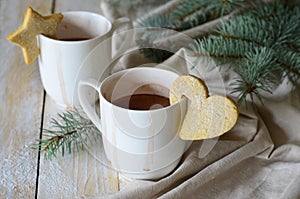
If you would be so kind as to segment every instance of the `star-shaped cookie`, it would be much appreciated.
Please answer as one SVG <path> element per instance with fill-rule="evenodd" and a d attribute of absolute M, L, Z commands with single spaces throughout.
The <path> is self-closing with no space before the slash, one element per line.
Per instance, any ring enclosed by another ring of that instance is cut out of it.
<path fill-rule="evenodd" d="M 37 35 L 42 34 L 51 37 L 55 37 L 56 35 L 57 28 L 63 17 L 61 13 L 54 14 L 47 16 L 43 16 L 41 15 L 30 7 L 29 6 L 25 13 L 24 20 L 22 26 L 17 29 L 13 32 L 8 35 L 7 39 L 12 42 L 20 46 L 23 52 L 25 63 L 28 64 L 32 63 L 39 55 L 39 48 L 37 44 L 36 37 Z"/>

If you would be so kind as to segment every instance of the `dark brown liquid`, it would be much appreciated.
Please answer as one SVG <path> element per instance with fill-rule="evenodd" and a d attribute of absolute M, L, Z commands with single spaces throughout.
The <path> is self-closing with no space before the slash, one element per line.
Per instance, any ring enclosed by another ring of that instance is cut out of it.
<path fill-rule="evenodd" d="M 163 96 L 152 94 L 134 94 L 132 95 L 123 97 L 112 101 L 113 104 L 127 109 L 136 110 L 150 110 L 157 109 L 169 106 L 170 105 L 169 100 L 170 99 Z"/>
<path fill-rule="evenodd" d="M 88 37 L 78 37 L 76 38 L 59 38 L 59 40 L 64 41 L 80 41 L 92 39 Z"/>

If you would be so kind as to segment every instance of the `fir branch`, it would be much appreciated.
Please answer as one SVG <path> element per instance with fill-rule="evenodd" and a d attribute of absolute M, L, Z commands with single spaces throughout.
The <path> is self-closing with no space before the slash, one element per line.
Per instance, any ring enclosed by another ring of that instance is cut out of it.
<path fill-rule="evenodd" d="M 145 34 L 154 34 L 147 30 L 153 28 L 153 27 L 170 29 L 176 31 L 182 31 L 198 26 L 207 22 L 223 16 L 238 9 L 243 9 L 250 6 L 250 4 L 246 3 L 245 0 L 198 0 L 192 1 L 188 0 L 184 0 L 177 6 L 171 10 L 167 13 L 159 14 L 150 16 L 144 19 L 138 20 L 139 27 L 146 28 Z M 149 58 L 157 62 L 163 61 L 172 54 L 159 50 L 150 49 L 148 50 L 143 50 L 144 55 Z M 149 45 L 153 46 L 154 41 L 150 40 L 151 41 L 147 41 Z M 182 47 L 178 45 L 176 49 L 180 49 Z M 138 43 L 142 43 L 140 40 Z"/>
<path fill-rule="evenodd" d="M 103 0 L 110 5 L 110 7 L 114 8 L 115 9 L 125 8 L 129 9 L 139 7 L 146 5 L 161 5 L 163 3 L 169 1 L 167 0 L 151 0 L 150 2 L 142 0 Z"/>
<path fill-rule="evenodd" d="M 74 149 L 73 150 L 74 146 L 78 151 L 91 142 L 91 137 L 96 140 L 100 134 L 99 130 L 93 125 L 91 121 L 82 116 L 77 109 L 73 109 L 75 110 L 67 111 L 58 115 L 58 119 L 53 118 L 51 121 L 51 129 L 53 130 L 45 129 L 43 130 L 42 139 L 38 140 L 38 144 L 34 144 L 33 148 L 38 148 L 42 152 L 44 152 L 45 159 L 51 159 L 52 157 L 56 157 L 57 152 L 61 150 L 61 155 L 64 156 L 65 152 L 71 153 Z"/>
<path fill-rule="evenodd" d="M 225 1 L 219 0 L 194 0 L 196 1 L 185 0 L 179 4 L 176 8 L 172 10 L 168 13 L 159 14 L 150 16 L 144 19 L 138 20 L 139 27 L 154 27 L 169 28 L 174 30 L 181 31 L 197 26 L 212 20 L 223 16 L 239 8 L 244 8 L 249 6 L 249 4 L 244 3 L 244 0 L 229 0 Z"/>
<path fill-rule="evenodd" d="M 285 76 L 281 77 L 283 78 L 286 76 L 288 76 L 289 80 L 295 85 L 297 85 L 299 83 L 300 77 L 300 53 L 292 51 L 290 51 L 286 49 L 279 49 L 283 52 L 281 53 L 277 53 L 281 57 L 277 57 L 277 59 L 276 63 L 277 63 L 280 65 L 282 72 Z"/>
<path fill-rule="evenodd" d="M 224 65 L 228 65 L 240 75 L 240 78 L 235 80 L 233 84 L 235 93 L 239 91 L 239 101 L 245 100 L 249 94 L 251 99 L 255 97 L 261 99 L 261 92 L 271 92 L 274 85 L 279 83 L 287 76 L 292 83 L 297 86 L 300 80 L 300 68 L 299 64 L 300 54 L 300 4 L 292 0 L 281 1 L 277 0 L 270 2 L 257 1 L 211 0 L 198 0 L 192 1 L 184 0 L 175 8 L 168 13 L 154 16 L 143 20 L 144 27 L 149 27 L 151 26 L 169 28 L 173 30 L 182 31 L 199 25 L 230 12 L 238 10 L 234 16 L 230 21 L 225 21 L 210 34 L 205 37 L 195 38 L 196 45 L 190 45 L 191 52 L 190 56 L 196 57 L 194 67 L 201 60 L 202 65 L 207 59 L 207 67 L 209 70 L 215 67 L 221 67 Z M 146 50 L 142 52 L 147 56 L 157 60 L 162 61 L 170 55 L 163 51 L 159 50 Z M 156 37 L 147 37 L 152 39 L 144 40 L 151 45 L 155 41 Z M 154 34 L 149 31 L 145 34 Z M 177 45 L 177 50 L 181 47 Z M 160 35 L 163 37 L 169 35 Z"/>
<path fill-rule="evenodd" d="M 198 12 L 202 12 L 203 14 L 203 8 L 209 4 L 204 0 L 193 0 L 195 1 L 184 0 L 180 5 L 176 7 L 176 9 L 172 11 L 171 15 L 175 16 L 178 20 L 178 21 L 182 21 L 192 15 L 198 14 Z"/>
<path fill-rule="evenodd" d="M 230 66 L 234 66 L 240 63 L 240 62 L 244 57 L 245 59 L 245 53 L 243 52 L 248 52 L 249 50 L 253 50 L 253 45 L 245 45 L 246 42 L 242 40 L 237 40 L 223 39 L 211 37 L 208 38 L 204 40 L 195 40 L 196 44 L 196 45 L 191 48 L 193 52 L 192 56 L 198 57 L 202 57 L 203 56 L 212 58 L 215 62 L 215 66 L 218 67 L 223 65 L 224 64 L 229 64 Z M 212 66 L 207 65 L 208 68 L 211 68 Z M 219 46 L 219 48 L 215 47 Z"/>
<path fill-rule="evenodd" d="M 232 83 L 233 89 L 233 93 L 239 92 L 239 98 L 238 103 L 244 101 L 248 94 L 252 100 L 256 97 L 261 101 L 262 101 L 260 94 L 263 90 L 265 92 L 272 93 L 272 86 L 276 84 L 275 72 L 279 70 L 279 66 L 274 59 L 274 52 L 268 48 L 264 48 L 260 49 L 256 48 L 254 53 L 251 52 L 247 53 L 245 59 L 243 59 L 236 71 L 239 74 L 240 78 L 236 79 L 236 81 Z"/>
<path fill-rule="evenodd" d="M 158 14 L 149 17 L 145 19 L 141 19 L 137 21 L 139 25 L 139 27 L 149 29 L 149 28 L 151 29 L 156 27 L 159 28 L 164 28 L 169 29 L 176 30 L 176 25 L 175 27 L 174 20 L 175 20 L 172 16 L 165 14 Z"/>
<path fill-rule="evenodd" d="M 299 52 L 300 28 L 300 12 L 299 7 L 292 8 L 277 2 L 273 3 L 267 3 L 263 6 L 246 12 L 226 23 L 206 38 L 197 39 L 194 49 L 194 56 L 210 56 L 216 62 L 216 66 L 221 66 L 228 63 L 241 76 L 233 84 L 234 88 L 234 92 L 239 92 L 239 102 L 244 101 L 249 94 L 252 100 L 255 96 L 261 100 L 260 92 L 272 92 L 272 86 L 276 83 L 271 79 L 274 78 L 279 82 L 283 80 L 286 75 L 295 86 L 299 84 L 300 74 L 300 68 L 299 64 L 300 56 Z"/>
<path fill-rule="evenodd" d="M 192 1 L 188 0 L 186 0 L 183 2 L 178 6 L 176 8 L 171 14 L 177 17 L 179 21 L 183 21 L 190 20 L 195 16 L 201 16 L 205 15 L 210 19 L 219 17 L 229 13 L 230 12 L 237 8 L 240 8 L 245 6 L 246 5 L 244 0 L 196 0 Z"/>
<path fill-rule="evenodd" d="M 215 34 L 211 34 L 215 37 L 223 37 L 220 39 L 227 39 L 244 41 L 250 44 L 251 45 L 252 43 L 252 48 L 257 45 L 260 46 L 264 47 L 268 47 L 272 45 L 274 41 L 274 34 L 276 34 L 276 31 L 274 29 L 266 30 L 267 26 L 268 22 L 261 20 L 256 17 L 248 16 L 240 16 L 224 24 L 221 29 L 215 31 Z"/>

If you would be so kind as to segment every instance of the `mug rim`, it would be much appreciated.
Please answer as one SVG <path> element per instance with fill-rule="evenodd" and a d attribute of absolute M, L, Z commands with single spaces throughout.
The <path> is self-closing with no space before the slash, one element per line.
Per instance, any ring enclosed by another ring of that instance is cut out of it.
<path fill-rule="evenodd" d="M 69 15 L 76 14 L 80 14 L 91 15 L 96 17 L 101 18 L 106 21 L 109 26 L 109 28 L 103 33 L 94 37 L 88 39 L 75 41 L 71 41 L 61 40 L 47 36 L 43 34 L 36 35 L 42 38 L 53 42 L 67 44 L 73 44 L 86 43 L 92 41 L 93 41 L 107 35 L 107 34 L 111 32 L 112 28 L 112 24 L 109 19 L 102 15 L 98 13 L 87 11 L 64 11 L 66 12 L 61 12 L 61 13 L 63 16 L 62 22 L 64 20 L 64 16 Z"/>
<path fill-rule="evenodd" d="M 171 109 L 179 104 L 183 103 L 186 99 L 184 96 L 177 102 L 174 104 L 156 109 L 144 110 L 138 110 L 121 107 L 116 105 L 112 103 L 103 96 L 102 92 L 102 88 L 106 81 L 107 81 L 110 79 L 114 78 L 119 75 L 128 71 L 135 70 L 157 70 L 167 72 L 174 74 L 178 77 L 179 77 L 179 74 L 175 72 L 169 70 L 153 67 L 133 67 L 135 68 L 130 68 L 119 71 L 107 77 L 99 84 L 98 88 L 99 98 L 103 98 L 106 103 L 110 104 L 114 108 L 124 111 L 136 112 L 143 113 L 149 112 L 162 111 L 166 110 Z M 170 88 L 166 88 L 169 90 L 170 90 Z"/>

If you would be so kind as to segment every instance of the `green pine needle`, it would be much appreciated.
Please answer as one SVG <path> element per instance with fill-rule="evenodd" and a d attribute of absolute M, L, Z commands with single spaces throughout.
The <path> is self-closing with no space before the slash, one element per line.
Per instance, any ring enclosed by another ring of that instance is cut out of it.
<path fill-rule="evenodd" d="M 71 154 L 74 148 L 78 151 L 84 149 L 85 145 L 86 146 L 93 141 L 91 139 L 96 140 L 100 134 L 99 130 L 93 125 L 91 121 L 82 116 L 77 109 L 73 109 L 75 110 L 67 111 L 58 115 L 58 119 L 52 118 L 50 129 L 43 129 L 42 139 L 38 140 L 38 144 L 34 144 L 33 148 L 38 149 L 43 152 L 46 159 L 51 159 L 52 157 L 56 157 L 56 153 L 60 151 L 62 156 L 63 156 L 67 153 Z"/>
<path fill-rule="evenodd" d="M 249 94 L 251 99 L 253 100 L 255 95 L 262 103 L 262 99 L 260 95 L 260 92 L 272 93 L 272 86 L 276 84 L 276 78 L 274 74 L 278 69 L 279 71 L 279 66 L 274 59 L 274 52 L 268 48 L 264 48 L 260 49 L 256 48 L 254 52 L 249 52 L 240 64 L 240 67 L 236 68 L 237 72 L 240 76 L 240 78 L 237 78 L 235 82 L 232 83 L 233 89 L 233 93 L 239 93 L 239 97 L 238 104 L 245 100 L 246 96 Z"/>

